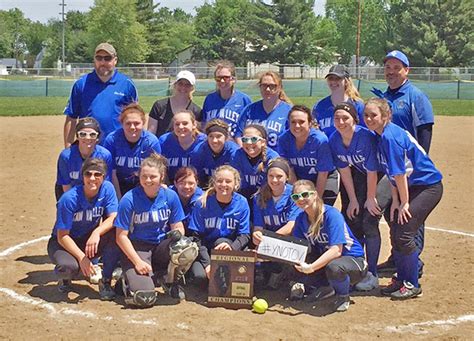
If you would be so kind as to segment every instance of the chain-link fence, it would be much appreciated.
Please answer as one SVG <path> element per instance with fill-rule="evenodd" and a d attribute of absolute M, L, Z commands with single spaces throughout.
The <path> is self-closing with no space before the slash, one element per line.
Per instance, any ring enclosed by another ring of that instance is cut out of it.
<path fill-rule="evenodd" d="M 92 67 L 77 67 L 66 70 L 48 69 L 23 69 L 13 74 L 0 76 L 0 97 L 51 96 L 68 97 L 72 86 L 76 79 L 92 70 Z M 258 96 L 259 92 L 256 82 L 259 73 L 268 70 L 278 71 L 283 78 L 284 89 L 290 97 L 319 97 L 327 96 L 328 91 L 324 77 L 328 73 L 328 68 L 313 68 L 305 66 L 278 66 L 268 64 L 237 69 L 237 87 L 251 96 Z M 410 79 L 432 99 L 474 99 L 474 68 L 410 68 Z M 120 71 L 128 75 L 134 80 L 140 96 L 150 96 L 163 97 L 169 95 L 169 90 L 176 74 L 183 69 L 187 69 L 195 73 L 197 79 L 195 96 L 205 95 L 215 89 L 215 83 L 213 79 L 214 69 L 209 67 L 193 67 L 179 68 L 148 67 L 120 68 Z M 362 67 L 357 69 L 349 68 L 355 83 L 364 98 L 373 96 L 370 91 L 373 87 L 384 90 L 386 86 L 382 67 Z"/>

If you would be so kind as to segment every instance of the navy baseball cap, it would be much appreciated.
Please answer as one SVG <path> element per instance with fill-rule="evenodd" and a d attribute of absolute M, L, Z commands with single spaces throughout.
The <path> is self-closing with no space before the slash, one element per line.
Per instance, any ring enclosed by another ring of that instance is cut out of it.
<path fill-rule="evenodd" d="M 397 59 L 405 65 L 405 67 L 409 67 L 409 61 L 406 55 L 402 52 L 398 50 L 394 50 L 390 52 L 389 52 L 384 59 L 384 63 L 389 59 L 393 58 Z"/>
<path fill-rule="evenodd" d="M 347 69 L 344 65 L 338 65 L 340 64 L 336 65 L 333 65 L 330 69 L 328 73 L 325 77 L 326 78 L 332 75 L 333 75 L 340 78 L 349 78 L 350 76 L 350 75 Z"/>

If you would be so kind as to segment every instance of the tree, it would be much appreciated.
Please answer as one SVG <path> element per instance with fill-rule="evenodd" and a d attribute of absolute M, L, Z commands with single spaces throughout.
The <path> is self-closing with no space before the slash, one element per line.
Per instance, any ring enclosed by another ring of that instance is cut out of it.
<path fill-rule="evenodd" d="M 337 33 L 334 40 L 338 52 L 341 56 L 340 62 L 347 64 L 350 62 L 352 56 L 356 54 L 356 43 L 358 12 L 358 5 L 360 1 L 361 5 L 361 28 L 360 55 L 369 57 L 375 61 L 381 61 L 387 50 L 387 40 L 389 36 L 388 28 L 391 24 L 397 27 L 404 26 L 389 20 L 387 9 L 389 4 L 389 0 L 363 0 L 356 1 L 352 0 L 327 0 L 326 5 L 326 17 L 334 22 L 337 28 Z"/>
<path fill-rule="evenodd" d="M 89 55 L 92 55 L 94 49 L 97 44 L 106 41 L 113 44 L 117 51 L 119 58 L 119 63 L 124 64 L 131 62 L 141 62 L 145 61 L 150 49 L 146 39 L 146 27 L 137 21 L 137 13 L 135 0 L 96 0 L 90 12 L 90 18 L 87 30 L 89 42 Z"/>
<path fill-rule="evenodd" d="M 25 30 L 28 24 L 29 20 L 24 18 L 23 12 L 17 8 L 6 11 L 0 11 L 0 55 L 9 58 L 15 58 L 18 60 L 23 60 L 24 54 L 28 52 L 25 36 Z M 17 65 L 17 67 L 21 67 L 23 65 Z"/>
<path fill-rule="evenodd" d="M 411 66 L 470 66 L 474 61 L 474 32 L 473 28 L 474 16 L 474 10 L 470 1 L 456 0 L 445 0 L 441 1 L 431 0 L 414 0 L 407 2 L 397 0 L 392 3 L 390 14 L 394 23 L 399 22 L 404 23 L 393 30 L 389 48 L 403 50 L 409 57 Z"/>
<path fill-rule="evenodd" d="M 248 58 L 246 54 L 246 50 L 249 32 L 247 27 L 249 18 L 253 4 L 246 0 L 216 0 L 213 4 L 207 3 L 198 8 L 194 23 L 196 39 L 194 43 L 194 47 L 193 58 L 198 59 L 212 60 L 225 59 L 231 60 L 237 65 L 245 65 Z"/>

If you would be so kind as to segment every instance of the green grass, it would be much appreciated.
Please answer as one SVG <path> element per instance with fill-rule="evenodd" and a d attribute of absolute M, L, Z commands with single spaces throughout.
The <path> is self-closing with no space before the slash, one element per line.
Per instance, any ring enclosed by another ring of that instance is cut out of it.
<path fill-rule="evenodd" d="M 50 115 L 61 115 L 68 100 L 66 97 L 0 97 L 0 116 L 27 116 Z M 436 115 L 451 116 L 474 116 L 474 111 L 472 110 L 473 100 L 452 100 L 434 99 L 431 100 Z M 294 103 L 306 105 L 312 107 L 319 98 L 313 97 L 292 97 Z M 158 98 L 154 97 L 140 97 L 140 103 L 146 111 L 149 111 L 152 105 Z M 204 97 L 198 96 L 193 99 L 199 105 L 203 105 Z"/>

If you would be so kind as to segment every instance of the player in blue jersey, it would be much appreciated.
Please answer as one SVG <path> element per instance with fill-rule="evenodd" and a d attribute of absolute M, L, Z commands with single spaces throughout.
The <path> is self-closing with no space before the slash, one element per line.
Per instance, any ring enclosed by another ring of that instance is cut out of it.
<path fill-rule="evenodd" d="M 189 111 L 181 111 L 183 112 L 176 113 L 173 118 L 173 131 L 162 135 L 159 139 L 163 156 L 167 157 L 168 163 L 168 178 L 170 183 L 172 183 L 176 173 L 179 168 L 191 165 L 191 158 L 198 153 L 200 145 L 204 143 L 206 138 L 205 134 L 200 133 L 197 127 L 198 122 L 197 122 L 193 113 Z"/>
<path fill-rule="evenodd" d="M 176 173 L 173 186 L 170 186 L 170 189 L 174 190 L 178 195 L 185 215 L 185 219 L 183 220 L 183 224 L 186 230 L 190 222 L 189 221 L 192 210 L 203 193 L 202 189 L 198 185 L 198 178 L 196 169 L 193 167 L 181 167 Z"/>
<path fill-rule="evenodd" d="M 423 294 L 418 279 L 419 268 L 418 259 L 419 251 L 415 241 L 417 232 L 428 216 L 441 200 L 443 189 L 442 176 L 424 150 L 410 133 L 391 122 L 391 110 L 387 100 L 375 98 L 368 101 L 365 108 L 365 120 L 368 128 L 376 132 L 378 141 L 378 155 L 379 161 L 391 183 L 392 193 L 392 202 L 389 216 L 385 219 L 389 222 L 393 256 L 397 273 L 391 284 L 382 290 L 382 295 L 389 295 L 395 299 L 406 299 L 416 297 Z"/>
<path fill-rule="evenodd" d="M 312 115 L 317 120 L 319 127 L 326 135 L 328 139 L 335 130 L 333 118 L 335 104 L 336 105 L 343 102 L 351 102 L 356 108 L 361 125 L 364 125 L 363 121 L 364 107 L 363 100 L 362 100 L 356 87 L 354 86 L 347 68 L 342 65 L 333 65 L 326 77 L 327 84 L 332 94 L 317 102 L 312 109 Z"/>
<path fill-rule="evenodd" d="M 214 73 L 216 84 L 216 91 L 207 95 L 204 101 L 202 112 L 202 121 L 203 125 L 210 120 L 218 118 L 227 123 L 230 127 L 230 133 L 232 137 L 235 135 L 235 130 L 237 126 L 240 115 L 243 109 L 252 102 L 249 96 L 235 88 L 236 80 L 236 70 L 234 64 L 228 61 L 221 61 L 216 66 Z"/>
<path fill-rule="evenodd" d="M 189 224 L 189 233 L 199 239 L 200 243 L 200 250 L 198 258 L 193 264 L 191 270 L 196 284 L 206 284 L 210 275 L 210 255 L 212 249 L 219 250 L 243 250 L 247 245 L 250 239 L 250 210 L 246 198 L 237 193 L 240 183 L 240 177 L 238 171 L 229 165 L 225 165 L 217 168 L 212 178 L 211 187 L 206 191 L 193 210 Z"/>
<path fill-rule="evenodd" d="M 360 282 L 356 284 L 355 289 L 362 291 L 369 291 L 378 287 L 377 265 L 381 244 L 381 238 L 379 228 L 379 222 L 383 212 L 390 202 L 390 187 L 387 177 L 382 177 L 382 173 L 377 173 L 380 169 L 377 158 L 377 145 L 375 135 L 367 129 L 358 125 L 359 119 L 357 111 L 351 103 L 341 103 L 335 106 L 334 123 L 336 130 L 330 137 L 329 142 L 335 164 L 340 174 L 342 183 L 341 192 L 341 211 L 355 237 L 365 245 L 368 266 L 369 270 L 366 277 Z"/>
<path fill-rule="evenodd" d="M 326 135 L 316 128 L 310 109 L 302 105 L 295 105 L 291 110 L 289 114 L 289 121 L 290 129 L 281 136 L 278 147 L 278 151 L 281 156 L 287 159 L 292 166 L 297 179 L 305 179 L 315 182 L 318 193 L 323 199 L 326 204 L 333 205 L 339 192 L 339 186 L 338 175 L 333 163 L 331 153 Z"/>
<path fill-rule="evenodd" d="M 249 200 L 250 205 L 252 202 L 252 197 L 257 191 L 259 187 L 265 183 L 266 179 L 266 169 L 269 161 L 277 157 L 278 153 L 276 152 L 267 145 L 268 138 L 267 133 L 264 127 L 258 124 L 250 124 L 244 129 L 242 138 L 241 138 L 243 146 L 235 152 L 236 153 L 229 164 L 240 172 L 241 183 L 239 192 Z"/>
<path fill-rule="evenodd" d="M 252 240 L 254 245 L 258 247 L 262 239 L 263 234 L 262 231 L 267 230 L 283 235 L 291 235 L 294 225 L 297 216 L 301 211 L 291 199 L 293 186 L 287 183 L 290 175 L 290 166 L 286 160 L 280 157 L 277 157 L 269 162 L 267 170 L 267 182 L 260 189 L 254 197 L 253 210 L 253 225 Z M 286 273 L 281 263 L 273 262 L 262 262 L 259 269 L 264 282 L 270 289 L 279 289 Z M 260 272 L 256 270 L 257 274 Z"/>
<path fill-rule="evenodd" d="M 123 127 L 108 135 L 104 142 L 104 147 L 108 149 L 112 155 L 113 161 L 113 168 L 112 178 L 118 197 L 121 198 L 126 192 L 135 187 L 139 182 L 137 173 L 141 163 L 144 159 L 154 152 L 161 153 L 160 145 L 157 138 L 152 134 L 144 129 L 144 125 L 146 121 L 145 112 L 137 103 L 132 103 L 124 108 L 119 119 Z"/>
<path fill-rule="evenodd" d="M 292 198 L 303 212 L 297 217 L 293 231 L 293 236 L 300 238 L 306 238 L 310 244 L 310 252 L 307 256 L 306 261 L 294 267 L 300 272 L 306 275 L 302 277 L 303 282 L 310 283 L 324 271 L 330 287 L 320 287 L 312 292 L 309 297 L 314 300 L 319 300 L 336 294 L 334 305 L 335 311 L 345 311 L 349 308 L 350 300 L 349 293 L 350 285 L 358 282 L 366 275 L 367 267 L 362 246 L 352 234 L 341 213 L 335 208 L 324 204 L 317 193 L 313 182 L 306 180 L 299 180 L 294 184 Z M 305 288 L 300 282 L 292 285 L 291 292 L 294 298 L 301 298 Z"/>
<path fill-rule="evenodd" d="M 195 90 L 196 79 L 193 73 L 184 69 L 177 74 L 176 79 L 173 83 L 173 92 L 171 97 L 158 100 L 153 105 L 150 111 L 148 121 L 148 131 L 152 132 L 158 137 L 172 130 L 172 121 L 174 114 L 184 111 L 192 111 L 197 120 L 201 120 L 201 108 L 193 102 L 193 94 Z"/>
<path fill-rule="evenodd" d="M 76 186 L 64 193 L 57 204 L 57 212 L 55 225 L 47 248 L 49 257 L 55 265 L 55 272 L 60 279 L 58 288 L 60 292 L 66 293 L 72 290 L 71 281 L 77 278 L 80 273 L 87 277 L 95 275 L 96 270 L 91 260 L 102 255 L 104 267 L 102 278 L 99 284 L 99 293 L 102 300 L 114 300 L 115 294 L 111 286 L 112 273 L 120 257 L 120 252 L 115 242 L 115 232 L 113 228 L 113 222 L 117 212 L 117 199 L 112 183 L 104 180 L 107 170 L 107 165 L 102 159 L 90 158 L 85 160 L 81 170 L 84 183 Z"/>
<path fill-rule="evenodd" d="M 68 103 L 64 111 L 66 118 L 64 128 L 64 143 L 66 148 L 70 146 L 74 141 L 75 126 L 78 118 L 91 117 L 95 118 L 99 123 L 103 138 L 113 131 L 119 128 L 120 124 L 118 119 L 123 107 L 138 100 L 137 92 L 134 84 L 128 77 L 122 74 L 115 69 L 117 61 L 117 54 L 115 48 L 111 45 L 107 43 L 101 43 L 95 48 L 94 65 L 94 71 L 83 76 L 74 83 Z"/>
<path fill-rule="evenodd" d="M 206 123 L 205 132 L 207 136 L 207 141 L 201 144 L 197 152 L 193 154 L 190 161 L 191 165 L 197 169 L 200 187 L 207 188 L 209 180 L 216 168 L 225 164 L 229 164 L 235 153 L 240 147 L 233 141 L 229 139 L 229 125 L 220 119 L 213 119 Z"/>
<path fill-rule="evenodd" d="M 236 129 L 235 136 L 239 144 L 242 144 L 240 140 L 243 134 L 244 128 L 250 124 L 258 124 L 262 125 L 266 128 L 268 135 L 268 145 L 274 149 L 277 145 L 279 137 L 287 128 L 288 113 L 291 108 L 291 102 L 285 93 L 283 89 L 282 81 L 278 74 L 272 71 L 264 72 L 260 77 L 258 83 L 260 90 L 262 100 L 249 104 L 242 112 Z"/>
<path fill-rule="evenodd" d="M 406 130 L 413 136 L 424 150 L 429 154 L 432 136 L 432 129 L 434 122 L 434 115 L 431 103 L 426 95 L 409 81 L 408 77 L 410 64 L 406 55 L 402 51 L 395 50 L 388 53 L 384 59 L 384 74 L 389 87 L 385 92 L 375 89 L 371 90 L 379 97 L 384 98 L 391 103 L 392 115 L 392 122 L 397 125 Z M 417 246 L 421 254 L 424 244 L 424 226 L 420 226 L 416 239 Z M 382 271 L 392 271 L 394 266 L 392 256 L 378 267 Z M 420 278 L 423 272 L 423 262 L 419 259 Z"/>
<path fill-rule="evenodd" d="M 184 299 L 185 295 L 179 281 L 197 256 L 197 245 L 191 253 L 174 253 L 179 245 L 183 245 L 179 238 L 184 235 L 184 227 L 182 221 L 185 217 L 179 198 L 175 191 L 161 185 L 166 173 L 166 160 L 158 154 L 153 154 L 142 162 L 139 172 L 140 185 L 125 194 L 119 203 L 118 214 L 115 220 L 117 243 L 123 251 L 122 264 L 126 303 L 140 307 L 150 307 L 155 303 L 156 299 L 155 285 L 160 283 L 164 290 L 173 298 Z"/>
<path fill-rule="evenodd" d="M 57 174 L 55 190 L 56 200 L 59 200 L 62 194 L 71 188 L 82 183 L 81 172 L 81 168 L 84 160 L 90 157 L 102 159 L 106 162 L 108 171 L 106 176 L 106 180 L 111 181 L 111 174 L 113 166 L 110 152 L 103 147 L 97 144 L 100 134 L 100 130 L 98 122 L 91 117 L 79 119 L 75 128 L 77 140 L 69 147 L 65 149 L 60 153 L 57 164 Z"/>

